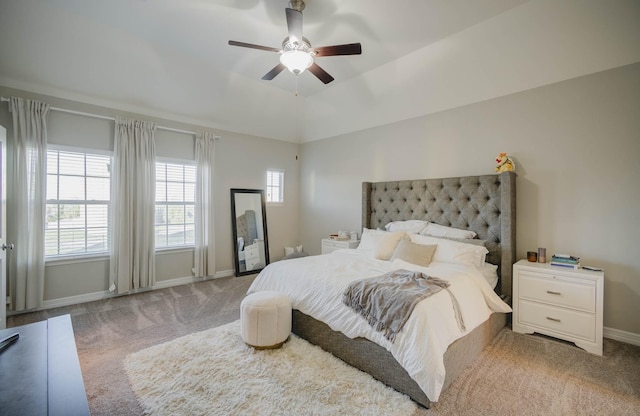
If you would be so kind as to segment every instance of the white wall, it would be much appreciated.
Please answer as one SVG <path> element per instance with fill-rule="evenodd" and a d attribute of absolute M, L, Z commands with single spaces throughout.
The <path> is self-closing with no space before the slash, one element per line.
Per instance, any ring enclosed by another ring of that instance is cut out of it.
<path fill-rule="evenodd" d="M 488 174 L 494 171 L 496 155 L 505 151 L 515 158 L 517 166 L 517 257 L 524 258 L 526 251 L 545 246 L 549 255 L 559 251 L 581 256 L 583 263 L 605 268 L 605 326 L 640 335 L 640 264 L 637 241 L 640 227 L 640 63 L 626 66 L 518 93 L 409 120 L 309 143 L 302 145 L 301 196 L 301 222 L 302 240 L 309 252 L 320 253 L 320 239 L 339 229 L 355 230 L 361 228 L 361 182 Z"/>
<path fill-rule="evenodd" d="M 233 242 L 231 229 L 230 188 L 242 188 L 265 189 L 267 169 L 280 169 L 285 171 L 285 204 L 267 206 L 267 225 L 271 260 L 275 261 L 283 256 L 283 247 L 298 244 L 299 207 L 297 202 L 299 185 L 298 144 L 219 130 L 215 134 L 221 137 L 216 143 L 215 189 L 216 194 L 215 215 L 216 275 L 233 275 Z M 45 270 L 45 304 L 56 305 L 96 298 L 104 295 L 109 286 L 108 280 L 109 268 L 108 258 L 99 258 L 88 261 L 66 261 L 47 264 Z M 65 113 L 51 110 L 49 114 L 48 143 L 104 151 L 113 151 L 114 121 Z M 198 126 L 182 124 L 137 114 L 126 113 L 113 109 L 94 106 L 68 100 L 0 87 L 0 95 L 4 97 L 15 96 L 42 100 L 56 107 L 106 116 L 124 115 L 135 118 L 156 121 L 159 125 L 190 131 L 207 130 Z M 192 276 L 193 249 L 157 252 L 156 261 L 156 282 L 162 286 L 171 285 L 173 280 Z M 188 160 L 195 159 L 194 135 L 158 130 L 156 134 L 156 153 L 158 157 Z M 11 115 L 5 102 L 0 107 L 0 124 L 7 128 L 7 136 L 10 153 L 13 134 Z M 8 191 L 11 199 L 11 177 L 9 164 Z"/>

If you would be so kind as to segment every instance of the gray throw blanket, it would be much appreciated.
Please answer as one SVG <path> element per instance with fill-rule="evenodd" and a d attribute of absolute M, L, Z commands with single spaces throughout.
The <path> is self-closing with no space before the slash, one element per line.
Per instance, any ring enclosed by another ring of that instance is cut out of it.
<path fill-rule="evenodd" d="M 428 276 L 420 272 L 405 270 L 396 270 L 377 277 L 364 279 L 352 282 L 343 295 L 343 303 L 353 309 L 367 320 L 370 325 L 376 330 L 383 333 L 389 341 L 394 342 L 397 335 L 406 323 L 417 303 L 443 289 L 447 289 L 451 285 L 446 281 L 441 279 Z M 456 301 L 451 293 L 447 290 L 452 298 L 458 321 L 460 327 L 461 321 Z"/>

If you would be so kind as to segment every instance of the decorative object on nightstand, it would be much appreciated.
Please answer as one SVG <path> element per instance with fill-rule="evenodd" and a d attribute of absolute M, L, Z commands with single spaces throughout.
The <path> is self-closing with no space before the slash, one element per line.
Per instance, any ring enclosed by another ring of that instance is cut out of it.
<path fill-rule="evenodd" d="M 537 252 L 529 251 L 527 253 L 527 260 L 530 262 L 537 262 L 538 258 L 538 256 Z"/>
<path fill-rule="evenodd" d="M 542 247 L 539 247 L 538 250 L 538 262 L 541 263 L 546 263 L 546 248 Z"/>
<path fill-rule="evenodd" d="M 550 263 L 552 266 L 556 266 L 569 268 L 576 269 L 576 270 L 580 268 L 580 258 L 571 255 L 563 254 L 554 254 Z"/>
<path fill-rule="evenodd" d="M 569 341 L 591 353 L 602 355 L 603 347 L 603 306 L 604 272 L 579 269 L 554 267 L 549 264 L 531 263 L 525 260 L 519 260 L 513 267 L 513 331 L 519 333 L 538 333 Z"/>
<path fill-rule="evenodd" d="M 353 249 L 357 248 L 360 242 L 358 240 L 342 239 L 324 238 L 326 239 L 322 239 L 321 254 L 327 254 L 339 249 Z"/>
<path fill-rule="evenodd" d="M 329 237 L 330 239 L 339 240 L 346 240 L 350 239 L 350 237 L 347 233 L 347 232 L 341 230 L 334 234 L 330 234 Z"/>

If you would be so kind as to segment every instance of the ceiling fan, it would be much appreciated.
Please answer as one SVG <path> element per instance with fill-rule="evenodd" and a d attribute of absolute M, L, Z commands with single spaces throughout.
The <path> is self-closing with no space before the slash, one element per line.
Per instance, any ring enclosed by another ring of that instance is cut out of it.
<path fill-rule="evenodd" d="M 236 41 L 230 40 L 229 45 L 256 49 L 275 52 L 280 54 L 280 62 L 262 77 L 263 80 L 271 80 L 286 68 L 296 76 L 307 69 L 326 85 L 335 79 L 314 62 L 314 58 L 321 57 L 343 55 L 358 55 L 362 53 L 361 44 L 357 43 L 318 47 L 312 47 L 308 39 L 302 36 L 302 11 L 305 7 L 304 0 L 291 0 L 288 8 L 285 8 L 288 32 L 288 36 L 284 39 L 281 49 Z"/>

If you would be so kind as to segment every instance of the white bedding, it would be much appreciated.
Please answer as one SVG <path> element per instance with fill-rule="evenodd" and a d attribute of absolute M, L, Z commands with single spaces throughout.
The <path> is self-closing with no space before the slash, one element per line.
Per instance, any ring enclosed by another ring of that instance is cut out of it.
<path fill-rule="evenodd" d="M 387 261 L 375 259 L 369 250 L 337 250 L 330 254 L 308 257 L 272 263 L 262 270 L 249 289 L 249 293 L 266 290 L 275 290 L 288 294 L 291 299 L 293 308 L 327 324 L 334 330 L 339 331 L 351 338 L 364 337 L 386 348 L 407 371 L 431 401 L 438 401 L 445 377 L 444 354 L 449 345 L 487 320 L 492 312 L 511 312 L 511 308 L 497 296 L 480 272 L 476 268 L 462 265 L 434 262 L 427 267 L 420 267 L 401 260 Z M 451 283 L 450 290 L 457 299 L 467 332 L 461 332 L 456 321 L 451 298 L 444 290 L 420 302 L 396 339 L 395 343 L 391 343 L 380 333 L 371 328 L 364 319 L 342 303 L 342 294 L 351 281 L 369 277 L 375 277 L 396 269 L 407 269 L 421 271 L 428 275 L 445 279 Z"/>

